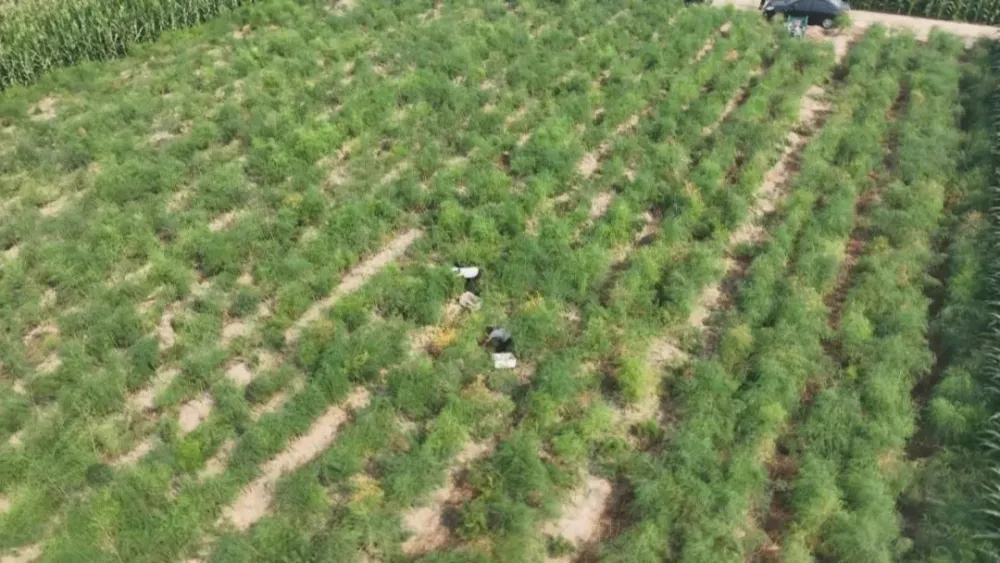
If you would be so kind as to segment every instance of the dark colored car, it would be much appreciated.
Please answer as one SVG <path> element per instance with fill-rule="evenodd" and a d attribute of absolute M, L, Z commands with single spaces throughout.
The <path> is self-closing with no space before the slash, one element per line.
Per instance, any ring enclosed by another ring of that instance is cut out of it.
<path fill-rule="evenodd" d="M 783 14 L 787 16 L 808 17 L 808 25 L 819 25 L 826 29 L 832 28 L 838 15 L 850 9 L 849 3 L 844 0 L 767 0 L 763 7 L 763 13 L 769 19 L 773 18 L 775 14 Z"/>

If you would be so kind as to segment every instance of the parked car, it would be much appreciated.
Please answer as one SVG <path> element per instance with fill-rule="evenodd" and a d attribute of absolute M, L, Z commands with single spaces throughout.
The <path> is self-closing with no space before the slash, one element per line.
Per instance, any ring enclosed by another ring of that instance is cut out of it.
<path fill-rule="evenodd" d="M 766 0 L 762 8 L 765 16 L 769 19 L 773 18 L 775 14 L 782 14 L 793 17 L 808 17 L 808 25 L 819 25 L 826 29 L 832 28 L 838 15 L 851 9 L 846 0 Z"/>

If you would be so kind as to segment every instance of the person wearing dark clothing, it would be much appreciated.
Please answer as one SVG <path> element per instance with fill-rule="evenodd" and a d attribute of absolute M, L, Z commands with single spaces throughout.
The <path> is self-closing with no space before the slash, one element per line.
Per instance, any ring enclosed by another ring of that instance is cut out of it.
<path fill-rule="evenodd" d="M 465 291 L 467 291 L 478 295 L 479 282 L 480 278 L 480 269 L 477 267 L 463 267 L 456 264 L 453 269 L 465 280 Z"/>
<path fill-rule="evenodd" d="M 486 327 L 486 334 L 487 336 L 484 345 L 488 347 L 492 347 L 497 353 L 507 353 L 513 351 L 513 342 L 512 335 L 504 328 Z"/>

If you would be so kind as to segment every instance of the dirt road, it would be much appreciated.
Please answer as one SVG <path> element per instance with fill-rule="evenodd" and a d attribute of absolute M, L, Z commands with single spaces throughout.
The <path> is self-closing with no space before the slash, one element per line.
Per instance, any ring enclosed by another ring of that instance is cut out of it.
<path fill-rule="evenodd" d="M 1000 39 L 1000 28 L 990 26 L 930 19 L 900 15 L 852 10 L 849 14 L 853 29 L 863 30 L 875 24 L 880 23 L 890 28 L 912 30 L 918 39 L 926 40 L 932 28 L 938 28 L 965 39 L 968 46 L 980 38 L 987 38 Z M 759 10 L 759 2 L 755 0 L 715 0 L 714 5 L 723 5 L 730 4 L 740 9 Z"/>

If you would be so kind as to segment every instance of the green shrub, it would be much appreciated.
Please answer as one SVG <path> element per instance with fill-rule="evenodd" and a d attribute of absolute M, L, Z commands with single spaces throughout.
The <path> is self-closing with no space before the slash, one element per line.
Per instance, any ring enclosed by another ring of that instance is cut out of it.
<path fill-rule="evenodd" d="M 245 317 L 253 313 L 257 308 L 260 301 L 260 295 L 254 290 L 247 288 L 241 288 L 236 293 L 229 308 L 229 314 L 234 317 L 241 318 Z"/>
<path fill-rule="evenodd" d="M 149 195 L 162 193 L 173 189 L 182 183 L 185 167 L 182 163 L 172 158 L 147 156 L 133 158 L 107 167 L 97 178 L 96 190 L 100 198 L 119 205 L 142 199 Z"/>
<path fill-rule="evenodd" d="M 0 399 L 0 433 L 12 433 L 18 430 L 31 415 L 31 404 L 25 396 L 9 391 L 5 390 L 3 395 Z"/>
<path fill-rule="evenodd" d="M 645 396 L 656 393 L 655 384 L 656 379 L 640 358 L 629 356 L 621 358 L 616 371 L 616 380 L 620 391 L 626 403 L 635 403 Z"/>
<path fill-rule="evenodd" d="M 196 203 L 207 211 L 218 214 L 236 209 L 245 203 L 250 192 L 247 188 L 247 183 L 241 164 L 232 162 L 211 169 L 198 181 Z"/>
<path fill-rule="evenodd" d="M 95 463 L 86 468 L 86 480 L 88 484 L 95 487 L 99 487 L 112 481 L 114 474 L 113 469 L 105 463 Z"/>
<path fill-rule="evenodd" d="M 582 156 L 582 150 L 572 131 L 570 123 L 565 120 L 556 120 L 541 124 L 525 145 L 516 151 L 511 161 L 511 171 L 518 175 L 525 176 L 547 172 L 564 181 L 568 180 L 575 172 L 576 161 Z"/>
<path fill-rule="evenodd" d="M 394 404 L 402 414 L 412 419 L 422 420 L 435 413 L 441 409 L 449 387 L 448 382 L 442 379 L 440 375 L 428 361 L 395 369 L 389 379 L 389 391 Z"/>
<path fill-rule="evenodd" d="M 575 550 L 573 543 L 561 536 L 557 537 L 549 537 L 547 545 L 547 552 L 550 557 L 556 558 L 571 555 Z"/>
<path fill-rule="evenodd" d="M 197 438 L 191 437 L 182 441 L 177 445 L 176 452 L 176 458 L 178 466 L 182 471 L 189 472 L 194 471 L 204 463 L 204 456 L 201 443 Z"/>
<path fill-rule="evenodd" d="M 386 276 L 387 283 L 381 284 L 377 303 L 381 314 L 385 316 L 397 315 L 421 325 L 432 325 L 438 322 L 443 301 L 456 290 L 459 280 L 449 268 L 421 266 L 410 276 Z"/>
<path fill-rule="evenodd" d="M 151 337 L 144 337 L 130 347 L 128 352 L 129 370 L 126 380 L 127 389 L 134 390 L 146 384 L 155 371 L 159 363 L 159 342 L 157 338 Z"/>
<path fill-rule="evenodd" d="M 295 374 L 293 370 L 285 368 L 257 375 L 247 386 L 244 392 L 244 396 L 247 402 L 251 404 L 258 404 L 264 402 L 281 389 L 293 378 Z"/>
<path fill-rule="evenodd" d="M 284 513 L 294 515 L 294 519 L 303 524 L 311 520 L 322 522 L 322 516 L 328 508 L 324 490 L 316 480 L 314 475 L 303 472 L 292 474 L 278 483 L 276 494 L 276 507 Z"/>

